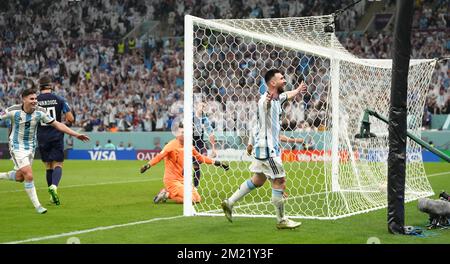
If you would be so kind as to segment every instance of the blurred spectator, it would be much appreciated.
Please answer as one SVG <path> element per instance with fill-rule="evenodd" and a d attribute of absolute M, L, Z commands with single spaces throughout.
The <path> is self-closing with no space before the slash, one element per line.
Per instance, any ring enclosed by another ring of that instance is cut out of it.
<path fill-rule="evenodd" d="M 431 128 L 432 114 L 429 110 L 427 106 L 425 106 L 424 109 L 425 109 L 424 111 L 422 123 L 422 127 L 426 129 L 430 129 Z"/>
<path fill-rule="evenodd" d="M 112 143 L 110 139 L 108 139 L 106 144 L 104 145 L 103 149 L 106 150 L 116 150 L 116 146 Z"/>
<path fill-rule="evenodd" d="M 73 149 L 73 137 L 71 136 L 66 136 L 65 143 L 65 149 Z"/>
<path fill-rule="evenodd" d="M 207 0 L 140 1 L 128 0 L 103 0 L 96 6 L 86 0 L 69 6 L 66 1 L 4 1 L 0 18 L 0 109 L 18 102 L 17 95 L 27 84 L 23 78 L 37 78 L 41 72 L 48 72 L 57 84 L 55 92 L 66 97 L 77 117 L 74 126 L 82 128 L 86 131 L 169 131 L 171 123 L 183 110 L 183 32 L 183 15 L 188 14 L 210 19 L 237 18 L 264 18 L 313 16 L 332 13 L 354 2 L 350 0 L 325 1 L 257 0 L 242 1 L 238 0 L 215 1 Z M 309 84 L 309 93 L 303 100 L 291 103 L 284 125 L 288 130 L 326 130 L 323 121 L 329 78 L 327 62 L 316 61 L 300 54 L 286 52 L 267 46 L 248 47 L 252 52 L 240 53 L 240 40 L 223 39 L 233 44 L 222 52 L 212 52 L 215 48 L 205 39 L 201 41 L 205 48 L 197 54 L 199 63 L 194 74 L 199 81 L 197 89 L 207 98 L 211 108 L 210 115 L 215 129 L 230 130 L 246 129 L 249 118 L 248 114 L 256 99 L 247 97 L 245 103 L 239 104 L 242 97 L 232 96 L 243 94 L 255 96 L 264 85 L 258 78 L 267 67 L 282 66 L 286 71 L 286 78 L 292 81 L 301 74 L 305 75 Z M 415 7 L 412 40 L 412 58 L 435 58 L 449 54 L 450 46 L 448 15 L 448 1 L 431 1 L 417 0 Z M 390 58 L 392 46 L 391 30 L 370 34 L 347 33 L 355 28 L 358 20 L 364 13 L 367 1 L 362 1 L 338 16 L 336 25 L 339 40 L 351 53 L 363 58 L 381 59 Z M 449 62 L 437 64 L 432 80 L 426 110 L 432 114 L 449 114 Z M 136 39 L 129 33 L 144 20 L 157 20 L 168 29 L 165 37 L 145 35 Z M 423 122 L 428 125 L 431 119 L 425 114 Z M 386 8 L 396 4 L 392 1 L 386 1 Z"/>
<path fill-rule="evenodd" d="M 302 145 L 304 150 L 314 150 L 316 148 L 314 139 L 311 136 L 307 136 L 307 137 Z"/>
<path fill-rule="evenodd" d="M 100 141 L 97 140 L 95 146 L 94 145 L 93 150 L 101 150 L 102 148 L 101 144 L 100 146 Z"/>
<path fill-rule="evenodd" d="M 125 147 L 123 142 L 121 141 L 117 147 L 116 150 L 121 151 L 121 150 L 125 150 Z"/>
<path fill-rule="evenodd" d="M 118 132 L 119 131 L 117 126 L 113 123 L 112 125 L 111 123 L 109 130 L 108 128 L 108 132 L 113 132 L 111 133 Z"/>
<path fill-rule="evenodd" d="M 135 149 L 134 148 L 131 142 L 129 142 L 126 148 L 126 150 L 130 151 Z"/>
<path fill-rule="evenodd" d="M 162 149 L 161 145 L 161 141 L 159 137 L 155 137 L 154 139 L 154 143 L 153 141 L 155 148 L 154 146 L 154 150 L 159 151 L 163 150 Z"/>

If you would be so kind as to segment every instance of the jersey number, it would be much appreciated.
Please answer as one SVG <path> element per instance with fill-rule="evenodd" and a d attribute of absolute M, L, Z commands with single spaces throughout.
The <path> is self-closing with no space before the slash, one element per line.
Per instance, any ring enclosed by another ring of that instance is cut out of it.
<path fill-rule="evenodd" d="M 54 119 L 56 119 L 56 111 L 55 107 L 50 107 L 46 108 L 47 115 L 48 115 Z M 41 126 L 47 126 L 49 125 L 41 121 Z"/>

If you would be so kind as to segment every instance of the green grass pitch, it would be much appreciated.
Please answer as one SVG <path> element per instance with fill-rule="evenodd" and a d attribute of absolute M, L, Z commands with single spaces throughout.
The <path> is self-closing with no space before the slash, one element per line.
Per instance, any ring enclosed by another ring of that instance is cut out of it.
<path fill-rule="evenodd" d="M 35 181 L 41 203 L 48 209 L 48 214 L 40 215 L 35 212 L 25 192 L 22 184 L 5 181 L 0 181 L 0 243 L 12 242 L 31 243 L 66 243 L 69 238 L 76 237 L 82 244 L 93 243 L 147 243 L 151 244 L 172 243 L 206 244 L 225 243 L 253 244 L 266 243 L 274 244 L 323 243 L 366 243 L 369 238 L 376 237 L 384 244 L 393 243 L 450 243 L 450 230 L 427 230 L 424 237 L 394 236 L 387 233 L 386 209 L 336 220 L 300 220 L 303 224 L 298 230 L 276 230 L 275 220 L 270 218 L 238 218 L 231 224 L 223 217 L 182 217 L 183 209 L 181 205 L 170 202 L 159 204 L 152 204 L 153 196 L 162 188 L 163 164 L 158 164 L 143 175 L 139 174 L 139 167 L 144 163 L 139 161 L 74 161 L 70 160 L 65 162 L 62 179 L 59 190 L 62 204 L 58 206 L 50 205 L 46 186 L 44 166 L 37 160 L 33 165 Z M 445 190 L 450 191 L 450 163 L 426 163 L 425 168 L 435 193 Z M 427 222 L 427 215 L 417 210 L 417 202 L 406 203 L 406 224 L 423 227 Z M 11 170 L 12 161 L 2 160 L 0 164 L 0 171 Z"/>

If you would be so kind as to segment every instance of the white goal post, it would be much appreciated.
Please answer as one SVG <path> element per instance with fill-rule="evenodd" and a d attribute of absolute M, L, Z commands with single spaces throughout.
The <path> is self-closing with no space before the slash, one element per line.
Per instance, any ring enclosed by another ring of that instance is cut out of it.
<path fill-rule="evenodd" d="M 223 215 L 220 205 L 221 201 L 231 195 L 243 181 L 251 177 L 248 167 L 252 159 L 245 151 L 256 111 L 256 102 L 265 88 L 263 77 L 267 69 L 276 68 L 284 72 L 287 80 L 286 91 L 295 88 L 300 77 L 304 79 L 309 91 L 283 106 L 285 111 L 282 117 L 282 134 L 292 138 L 303 138 L 306 144 L 281 143 L 282 156 L 287 183 L 285 212 L 290 218 L 334 219 L 366 212 L 386 207 L 387 157 L 388 148 L 387 125 L 378 120 L 372 119 L 371 129 L 378 137 L 365 139 L 357 139 L 364 110 L 368 108 L 388 117 L 392 60 L 375 60 L 358 58 L 348 52 L 339 42 L 334 33 L 325 31 L 324 27 L 333 23 L 333 15 L 311 17 L 264 19 L 226 19 L 208 20 L 185 15 L 184 58 L 184 215 Z M 408 81 L 408 131 L 420 138 L 422 114 L 427 91 L 436 60 L 411 60 Z M 408 139 L 407 146 L 407 157 L 405 201 L 411 201 L 434 194 L 424 171 L 420 145 Z M 193 137 L 196 133 L 201 135 L 201 140 L 211 154 L 209 134 L 213 134 L 216 141 L 217 159 L 230 163 L 230 170 L 226 172 L 211 165 L 201 165 L 201 178 L 197 190 L 202 200 L 197 204 L 192 204 L 193 176 L 192 151 Z M 270 199 L 271 190 L 269 184 L 255 190 L 234 206 L 234 216 L 253 217 L 274 217 L 274 212 Z M 194 115 L 208 117 L 212 132 L 205 127 L 197 128 L 193 125 Z M 197 110 L 200 104 L 206 105 L 202 111 Z"/>

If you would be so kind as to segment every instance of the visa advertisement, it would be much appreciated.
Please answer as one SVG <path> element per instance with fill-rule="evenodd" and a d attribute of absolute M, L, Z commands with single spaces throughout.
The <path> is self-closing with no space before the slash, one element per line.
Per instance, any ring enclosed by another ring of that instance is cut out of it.
<path fill-rule="evenodd" d="M 80 160 L 140 160 L 149 160 L 156 156 L 160 151 L 158 150 L 98 150 L 68 150 L 67 155 L 67 159 Z"/>
<path fill-rule="evenodd" d="M 80 160 L 150 160 L 156 156 L 161 150 L 119 150 L 67 150 L 67 159 Z M 282 160 L 285 162 L 330 162 L 332 158 L 331 155 L 331 151 L 319 150 L 284 150 L 282 153 Z M 356 161 L 360 160 L 364 160 L 372 162 L 386 162 L 388 157 L 388 150 L 382 150 L 372 149 L 365 151 L 356 151 L 352 154 L 346 151 L 340 151 L 338 156 L 340 162 L 348 162 L 352 160 Z M 229 151 L 218 151 L 217 160 L 226 161 L 252 161 L 252 157 L 247 155 L 243 150 Z M 418 162 L 422 160 L 425 162 L 440 162 L 441 160 L 438 156 L 428 151 L 422 151 L 421 156 L 419 152 L 409 152 L 407 155 L 407 162 Z"/>

